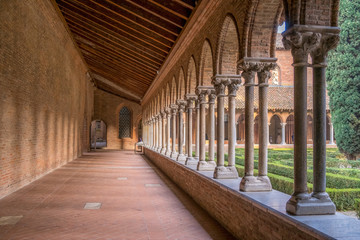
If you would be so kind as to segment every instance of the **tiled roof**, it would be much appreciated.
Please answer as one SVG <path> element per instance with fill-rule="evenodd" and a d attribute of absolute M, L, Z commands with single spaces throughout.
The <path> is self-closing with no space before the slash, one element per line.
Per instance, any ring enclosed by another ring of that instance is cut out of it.
<path fill-rule="evenodd" d="M 293 110 L 294 102 L 294 86 L 277 86 L 271 85 L 273 86 L 269 86 L 268 97 L 268 109 L 281 110 Z M 245 87 L 241 86 L 237 92 L 236 103 L 236 107 L 241 109 L 245 109 Z M 308 110 L 313 110 L 313 100 L 312 96 L 313 92 L 313 87 L 308 85 L 307 90 L 307 106 Z M 258 93 L 258 89 L 259 88 L 255 87 L 255 101 L 254 105 L 257 110 L 258 107 L 258 99 L 259 101 Z M 329 110 L 329 98 L 327 94 L 326 99 L 326 109 Z M 227 106 L 227 100 L 224 105 Z"/>

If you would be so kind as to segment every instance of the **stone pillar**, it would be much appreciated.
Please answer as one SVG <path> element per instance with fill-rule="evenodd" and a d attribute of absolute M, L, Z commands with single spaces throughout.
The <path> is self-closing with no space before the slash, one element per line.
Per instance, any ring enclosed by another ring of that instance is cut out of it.
<path fill-rule="evenodd" d="M 285 131 L 286 123 L 280 123 L 280 124 L 282 128 L 282 132 L 281 130 L 282 136 L 281 141 L 281 145 L 285 145 L 286 144 L 285 139 Z"/>
<path fill-rule="evenodd" d="M 160 112 L 157 117 L 157 141 L 158 147 L 157 145 L 157 150 L 160 154 L 162 147 L 162 121 L 161 112 Z"/>
<path fill-rule="evenodd" d="M 192 138 L 193 132 L 192 134 L 193 126 L 192 117 L 193 109 L 195 108 L 194 101 L 198 100 L 197 99 L 197 96 L 194 94 L 188 94 L 186 95 L 187 107 L 187 120 L 188 118 L 187 127 L 187 139 L 188 137 L 187 144 L 187 158 L 185 164 L 186 165 L 197 165 L 198 161 L 198 160 L 192 157 L 192 148 L 193 150 L 192 143 Z"/>
<path fill-rule="evenodd" d="M 174 104 L 173 104 L 169 107 L 171 108 L 172 122 L 172 149 L 170 157 L 175 160 L 177 159 L 178 153 L 176 151 L 176 118 L 178 106 Z"/>
<path fill-rule="evenodd" d="M 335 214 L 335 207 L 325 191 L 325 163 L 326 157 L 324 135 L 326 128 L 324 130 L 326 119 L 324 103 L 325 93 L 325 75 L 326 55 L 328 50 L 336 46 L 338 38 L 339 28 L 335 27 L 324 27 L 304 25 L 295 25 L 283 33 L 284 38 L 283 40 L 285 48 L 291 48 L 294 61 L 294 120 L 295 124 L 294 143 L 294 191 L 286 206 L 286 210 L 291 213 L 297 215 L 326 214 Z M 318 125 L 313 126 L 315 138 L 313 136 L 314 142 L 314 192 L 312 196 L 308 194 L 307 183 L 307 89 L 307 77 L 308 55 L 310 52 L 313 58 L 314 74 L 314 109 L 314 113 L 313 123 Z M 330 31 L 331 35 L 327 35 Z"/>
<path fill-rule="evenodd" d="M 166 148 L 165 155 L 169 157 L 171 156 L 170 137 L 170 133 L 171 127 L 170 129 L 171 122 L 170 124 L 171 118 L 171 110 L 170 108 L 166 108 L 165 110 L 167 119 L 166 122 Z"/>
<path fill-rule="evenodd" d="M 156 124 L 155 117 L 153 117 L 152 120 L 152 148 L 150 149 L 155 150 L 156 148 L 156 133 L 155 135 L 156 131 Z"/>
<path fill-rule="evenodd" d="M 234 78 L 230 78 L 227 86 L 228 88 L 228 109 L 229 113 L 228 124 L 228 168 L 230 172 L 234 173 L 233 177 L 238 179 L 238 174 L 237 170 L 235 166 L 235 156 L 236 134 L 236 128 L 235 111 L 236 105 L 235 100 L 237 91 L 241 83 L 241 77 L 239 74 L 238 78 L 232 77 Z"/>
<path fill-rule="evenodd" d="M 183 151 L 184 138 L 183 121 L 183 113 L 185 109 L 186 103 L 186 101 L 184 100 L 179 99 L 177 100 L 178 110 L 179 128 L 178 145 L 178 149 L 179 153 L 176 160 L 177 161 L 180 163 L 185 164 L 186 158 L 186 156 Z"/>
<path fill-rule="evenodd" d="M 339 28 L 325 28 L 324 31 L 317 32 L 315 29 L 314 34 L 319 43 L 316 48 L 313 48 L 311 52 L 313 72 L 313 179 L 314 177 L 312 198 L 316 198 L 318 207 L 322 209 L 317 212 L 320 214 L 335 214 L 336 209 L 334 204 L 326 192 L 326 77 L 327 55 L 330 50 L 336 47 L 339 41 Z"/>
<path fill-rule="evenodd" d="M 329 143 L 330 145 L 334 145 L 334 134 L 333 123 L 330 122 L 329 124 L 330 126 L 330 139 Z"/>
<path fill-rule="evenodd" d="M 214 167 L 210 170 L 215 170 L 216 165 L 214 153 L 215 153 L 215 145 L 214 147 L 215 141 L 215 100 L 216 98 L 215 89 L 212 87 L 208 96 L 209 106 L 209 111 L 208 115 L 209 121 L 210 128 L 209 126 L 210 131 L 209 138 L 209 147 L 208 154 L 209 158 L 208 160 L 208 164 Z"/>
<path fill-rule="evenodd" d="M 200 105 L 200 134 L 199 138 L 200 148 L 199 161 L 197 166 L 197 170 L 200 171 L 214 171 L 215 167 L 215 162 L 209 163 L 206 160 L 205 153 L 206 137 L 206 120 L 205 122 L 206 109 L 205 109 L 207 102 L 206 103 L 206 98 L 210 92 L 211 87 L 205 86 L 199 86 L 196 88 L 196 92 L 198 96 L 198 100 Z M 215 129 L 211 129 L 212 132 Z"/>
<path fill-rule="evenodd" d="M 199 160 L 199 143 L 200 127 L 200 105 L 198 100 L 195 101 L 196 115 L 196 133 L 195 140 L 196 138 L 195 147 L 195 157 L 193 157 L 197 160 Z"/>
<path fill-rule="evenodd" d="M 161 128 L 162 136 L 162 145 L 161 152 L 159 153 L 164 154 L 165 154 L 166 150 L 166 114 L 165 110 L 161 112 L 162 122 L 162 130 Z"/>
<path fill-rule="evenodd" d="M 269 136 L 268 113 L 268 81 L 271 76 L 270 70 L 276 67 L 276 59 L 272 58 L 273 59 L 263 59 L 262 66 L 263 64 L 262 71 L 258 72 L 259 90 L 259 153 L 258 172 L 258 176 L 257 180 L 261 183 L 258 183 L 256 188 L 260 191 L 272 191 L 272 186 L 270 180 L 267 175 L 268 150 Z"/>
<path fill-rule="evenodd" d="M 217 166 L 214 172 L 214 178 L 220 179 L 233 178 L 238 178 L 238 173 L 233 166 L 225 167 L 224 164 L 224 107 L 225 87 L 231 82 L 230 78 L 237 78 L 240 76 L 233 76 L 217 75 L 212 78 L 212 83 L 214 86 L 217 97 Z"/>
<path fill-rule="evenodd" d="M 267 105 L 267 90 L 269 74 L 269 70 L 275 67 L 276 58 L 243 58 L 239 63 L 238 68 L 243 71 L 242 74 L 245 80 L 245 160 L 245 174 L 240 184 L 240 190 L 249 192 L 260 191 L 269 191 L 272 189 L 270 181 L 267 176 L 267 148 L 269 141 L 268 134 Z M 255 73 L 258 73 L 259 83 L 259 177 L 254 177 L 254 95 L 255 77 Z"/>

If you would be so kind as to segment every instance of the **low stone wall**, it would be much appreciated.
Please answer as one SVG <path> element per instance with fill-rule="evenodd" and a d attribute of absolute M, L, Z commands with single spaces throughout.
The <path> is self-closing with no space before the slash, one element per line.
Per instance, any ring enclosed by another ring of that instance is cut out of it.
<path fill-rule="evenodd" d="M 186 192 L 203 208 L 231 233 L 236 237 L 240 239 L 328 239 L 329 237 L 302 223 L 290 218 L 284 214 L 259 203 L 246 196 L 199 173 L 160 154 L 149 149 L 145 148 L 145 155 L 174 182 Z"/>

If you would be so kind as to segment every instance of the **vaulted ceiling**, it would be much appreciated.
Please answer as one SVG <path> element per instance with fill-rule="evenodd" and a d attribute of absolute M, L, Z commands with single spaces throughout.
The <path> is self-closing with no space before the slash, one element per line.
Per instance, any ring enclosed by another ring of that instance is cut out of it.
<path fill-rule="evenodd" d="M 189 18 L 196 7 L 198 1 L 194 0 L 55 0 L 59 8 L 88 67 L 97 87 L 101 89 L 137 102 L 143 97 L 157 74 Z"/>

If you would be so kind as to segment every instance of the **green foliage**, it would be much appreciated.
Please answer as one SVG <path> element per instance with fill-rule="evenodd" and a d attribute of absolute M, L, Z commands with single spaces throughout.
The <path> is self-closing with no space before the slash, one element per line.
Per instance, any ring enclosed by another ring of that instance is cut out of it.
<path fill-rule="evenodd" d="M 356 198 L 358 199 L 355 199 L 355 203 L 354 207 L 358 218 L 360 219 L 360 198 Z"/>
<path fill-rule="evenodd" d="M 330 99 L 330 107 L 332 114 L 332 119 L 334 126 L 337 145 L 341 152 L 344 152 L 349 159 L 355 159 L 355 155 L 360 155 L 360 55 L 360 0 L 342 0 L 340 3 L 340 9 L 339 24 L 341 29 L 340 38 L 340 42 L 336 50 L 329 54 L 329 64 L 327 69 L 328 91 Z"/>

